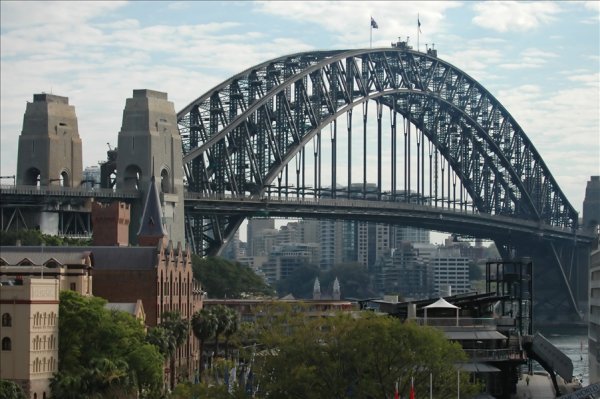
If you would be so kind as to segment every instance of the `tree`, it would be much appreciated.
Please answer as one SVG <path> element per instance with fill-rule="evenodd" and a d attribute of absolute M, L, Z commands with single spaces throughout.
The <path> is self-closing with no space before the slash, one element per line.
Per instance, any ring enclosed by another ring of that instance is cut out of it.
<path fill-rule="evenodd" d="M 229 322 L 222 334 L 225 336 L 225 355 L 227 359 L 229 356 L 229 344 L 231 336 L 237 332 L 239 328 L 239 325 L 237 313 L 231 308 L 227 308 L 229 315 Z"/>
<path fill-rule="evenodd" d="M 165 329 L 168 333 L 172 342 L 171 348 L 176 348 L 170 354 L 170 384 L 172 390 L 175 386 L 175 359 L 177 350 L 186 340 L 188 336 L 189 326 L 189 322 L 182 319 L 180 314 L 176 311 L 171 312 L 165 312 L 162 314 L 160 326 Z"/>
<path fill-rule="evenodd" d="M 372 288 L 370 283 L 370 277 L 366 266 L 358 263 L 336 264 L 330 271 L 326 273 L 320 278 L 322 287 L 332 287 L 334 281 L 336 277 L 338 278 L 342 292 L 342 297 L 351 298 L 366 298 L 375 296 L 375 293 Z"/>
<path fill-rule="evenodd" d="M 205 341 L 212 337 L 215 333 L 217 321 L 215 315 L 206 309 L 202 309 L 193 315 L 191 321 L 191 327 L 194 335 L 199 341 L 199 364 L 198 371 L 200 381 L 202 377 L 203 363 L 202 359 L 203 355 L 203 349 Z"/>
<path fill-rule="evenodd" d="M 210 312 L 214 315 L 216 320 L 216 324 L 214 333 L 215 341 L 215 352 L 218 357 L 219 353 L 219 336 L 231 328 L 230 326 L 236 316 L 233 310 L 223 305 L 218 305 L 211 307 Z"/>
<path fill-rule="evenodd" d="M 458 344 L 448 342 L 441 332 L 429 327 L 421 327 L 411 323 L 402 323 L 395 318 L 366 313 L 357 318 L 343 313 L 333 317 L 308 319 L 306 315 L 273 315 L 262 320 L 263 326 L 258 328 L 260 342 L 265 345 L 265 349 L 257 355 L 254 369 L 261 382 L 259 395 L 272 397 L 333 398 L 359 397 L 384 398 L 392 396 L 396 381 L 399 381 L 400 393 L 407 394 L 413 376 L 417 397 L 428 395 L 429 372 L 434 376 L 434 397 L 442 399 L 456 397 L 456 372 L 453 364 L 466 360 L 466 356 Z M 464 374 L 461 378 L 461 393 L 467 395 L 478 392 L 478 387 L 468 381 L 468 376 Z"/>
<path fill-rule="evenodd" d="M 26 396 L 21 387 L 16 383 L 12 381 L 4 380 L 0 380 L 0 399 L 26 399 Z"/>
<path fill-rule="evenodd" d="M 162 386 L 162 366 L 164 361 L 157 348 L 146 343 L 145 332 L 141 323 L 128 313 L 104 309 L 106 301 L 97 297 L 85 297 L 73 291 L 62 291 L 60 295 L 59 316 L 59 370 L 51 380 L 52 395 L 56 398 L 132 397 L 135 392 L 149 394 L 160 391 Z"/>
<path fill-rule="evenodd" d="M 262 278 L 255 274 L 253 270 L 238 263 L 234 263 L 218 257 L 210 257 L 202 258 L 194 254 L 192 260 L 194 277 L 199 281 L 201 281 L 204 289 L 211 298 L 241 298 L 247 295 L 272 295 L 273 291 L 264 281 Z"/>
<path fill-rule="evenodd" d="M 159 352 L 158 348 L 148 343 L 142 343 L 129 354 L 128 359 L 129 366 L 134 374 L 140 396 L 145 392 L 153 393 L 157 393 L 162 390 L 163 374 L 163 365 L 165 357 Z"/>
<path fill-rule="evenodd" d="M 318 266 L 311 264 L 305 264 L 298 267 L 286 278 L 277 282 L 277 291 L 279 296 L 284 296 L 290 294 L 297 298 L 312 298 L 314 284 L 315 278 L 321 276 Z"/>
<path fill-rule="evenodd" d="M 36 246 L 40 245 L 57 246 L 67 245 L 74 246 L 87 246 L 91 245 L 91 239 L 80 239 L 44 234 L 38 230 L 26 230 L 8 231 L 0 231 L 0 245 L 10 246 L 15 245 L 19 241 L 24 246 Z"/>

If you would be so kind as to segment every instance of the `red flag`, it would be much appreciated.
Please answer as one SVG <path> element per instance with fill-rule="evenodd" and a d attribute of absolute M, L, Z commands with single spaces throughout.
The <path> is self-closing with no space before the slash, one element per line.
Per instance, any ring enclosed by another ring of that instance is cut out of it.
<path fill-rule="evenodd" d="M 395 386 L 394 399 L 399 399 L 399 397 L 398 382 L 397 380 Z"/>
<path fill-rule="evenodd" d="M 414 382 L 413 377 L 411 377 L 411 386 L 410 390 L 409 399 L 415 399 Z"/>

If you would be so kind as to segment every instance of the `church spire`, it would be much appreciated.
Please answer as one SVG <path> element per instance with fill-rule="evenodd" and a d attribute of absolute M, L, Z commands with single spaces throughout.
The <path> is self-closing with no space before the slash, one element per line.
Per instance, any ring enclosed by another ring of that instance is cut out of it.
<path fill-rule="evenodd" d="M 339 281 L 337 277 L 336 277 L 333 284 L 333 299 L 336 300 L 340 300 L 341 298 L 341 289 Z"/>
<path fill-rule="evenodd" d="M 313 288 L 313 299 L 316 300 L 320 300 L 321 298 L 321 294 L 320 283 L 318 277 L 316 277 Z"/>
<path fill-rule="evenodd" d="M 138 238 L 138 242 L 140 246 L 156 246 L 161 240 L 165 240 L 167 235 L 162 222 L 162 212 L 160 199 L 154 176 L 152 176 L 142 215 L 140 222 L 140 227 L 137 234 Z"/>

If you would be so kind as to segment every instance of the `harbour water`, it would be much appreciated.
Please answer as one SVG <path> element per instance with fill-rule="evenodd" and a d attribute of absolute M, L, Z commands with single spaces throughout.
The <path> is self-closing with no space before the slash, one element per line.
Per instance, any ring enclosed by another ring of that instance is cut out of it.
<path fill-rule="evenodd" d="M 588 339 L 586 334 L 579 331 L 575 333 L 543 333 L 544 336 L 572 360 L 574 368 L 573 375 L 583 381 L 581 385 L 586 386 L 589 384 L 588 355 Z"/>

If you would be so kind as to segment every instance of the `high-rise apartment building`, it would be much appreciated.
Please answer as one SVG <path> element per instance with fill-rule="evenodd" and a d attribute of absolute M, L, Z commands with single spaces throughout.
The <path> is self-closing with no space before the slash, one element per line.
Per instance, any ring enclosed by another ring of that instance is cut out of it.
<path fill-rule="evenodd" d="M 247 245 L 248 243 L 247 254 L 249 256 L 257 256 L 264 255 L 264 246 L 261 248 L 255 248 L 255 242 L 257 238 L 259 238 L 264 230 L 274 230 L 275 228 L 274 219 L 262 218 L 252 218 L 248 220 L 247 231 Z"/>
<path fill-rule="evenodd" d="M 433 267 L 434 275 L 434 286 L 437 293 L 444 296 L 450 292 L 453 294 L 465 293 L 470 291 L 469 267 L 470 259 L 460 255 L 460 251 L 456 249 L 439 248 L 430 260 Z"/>
<path fill-rule="evenodd" d="M 421 259 L 418 252 L 411 243 L 405 242 L 398 248 L 392 249 L 388 255 L 378 258 L 372 269 L 373 270 L 375 286 L 379 293 L 384 295 L 387 294 L 400 295 L 405 298 L 429 298 L 433 292 L 434 281 L 433 274 L 433 268 L 426 262 Z"/>
<path fill-rule="evenodd" d="M 298 268 L 304 265 L 311 264 L 318 264 L 319 258 L 319 244 L 288 243 L 283 245 L 274 247 L 270 253 L 268 260 L 262 265 L 262 270 L 265 275 L 267 282 L 271 284 L 286 278 Z"/>

